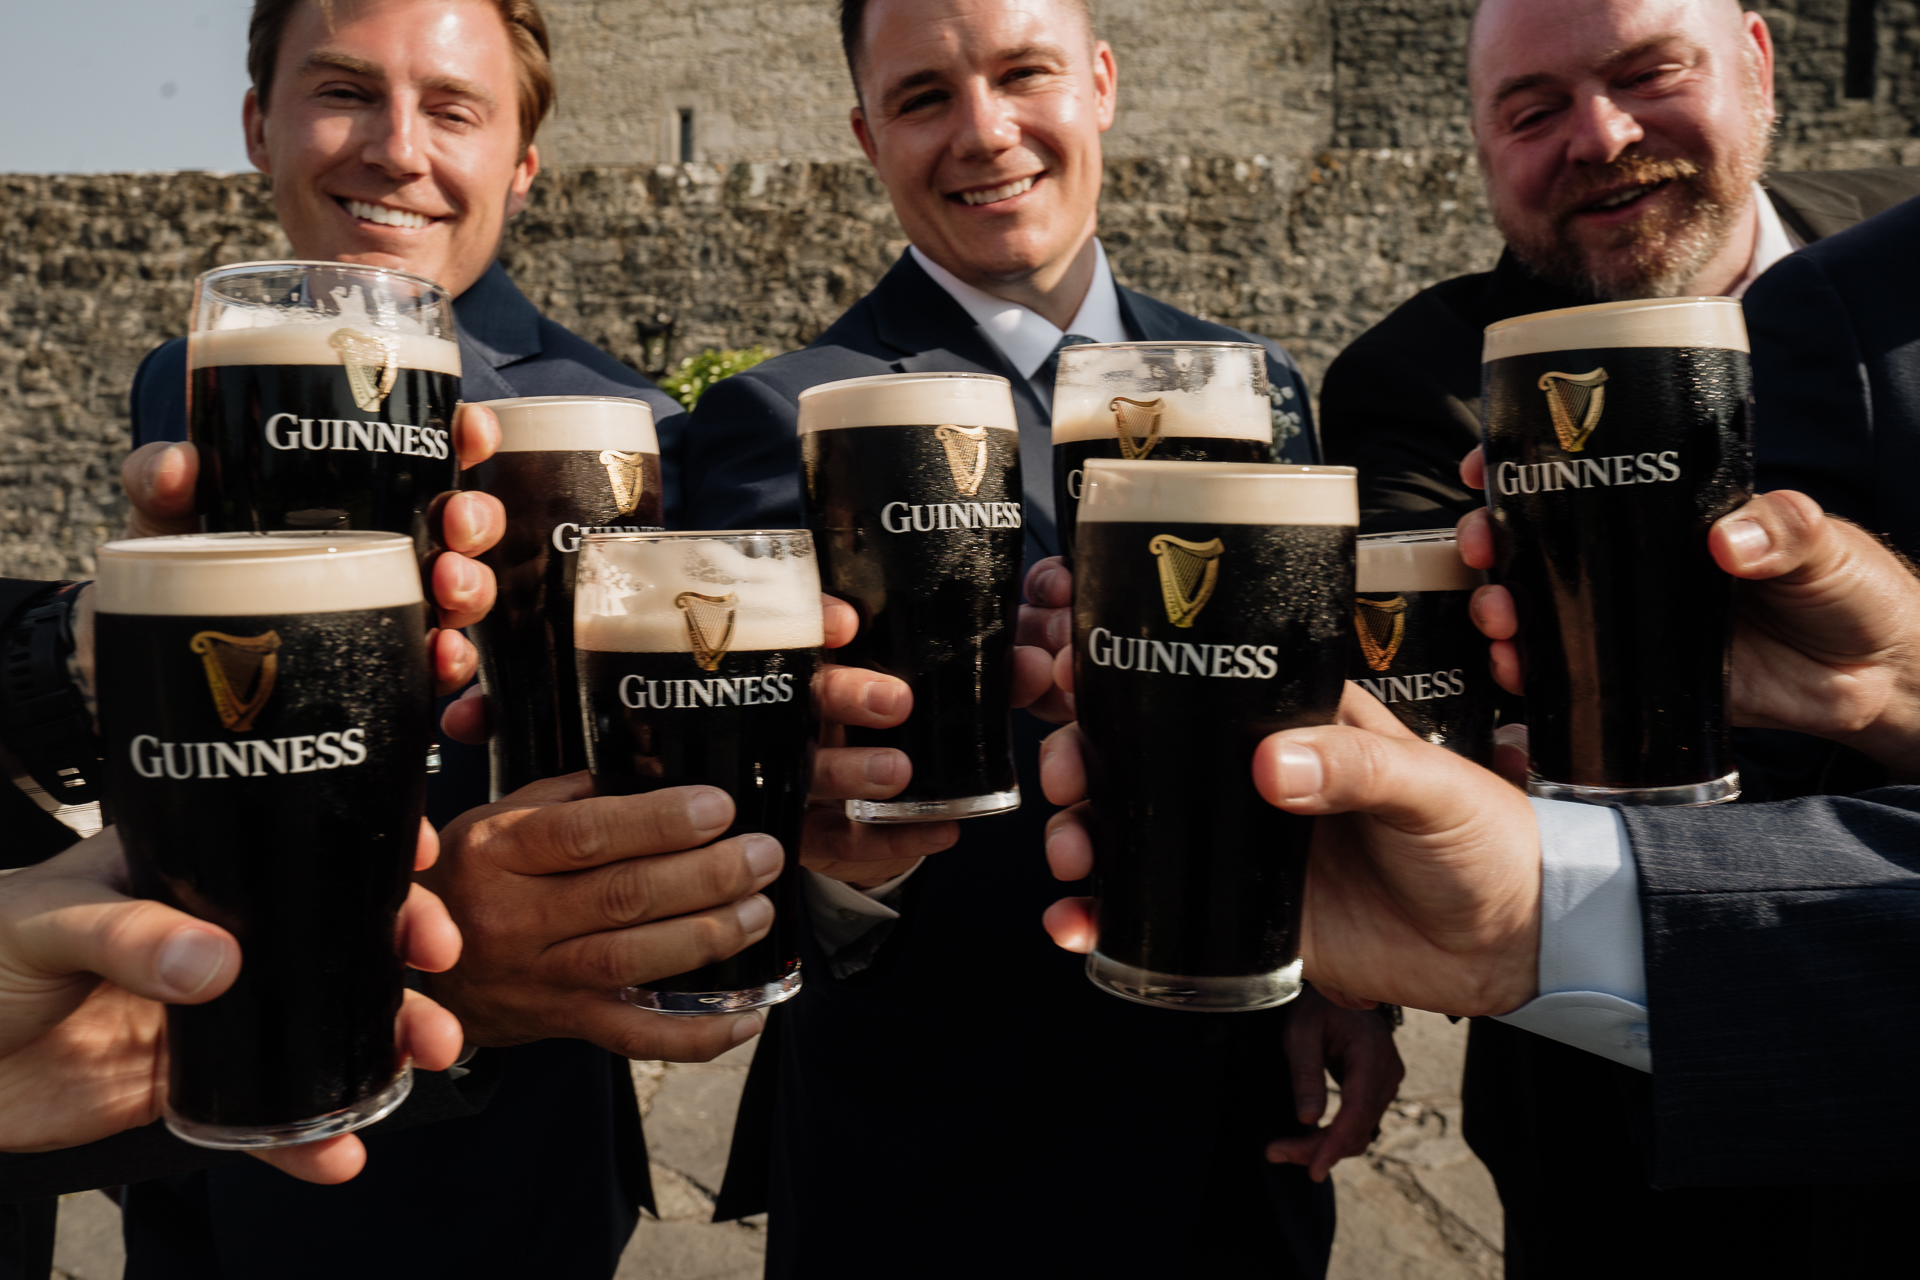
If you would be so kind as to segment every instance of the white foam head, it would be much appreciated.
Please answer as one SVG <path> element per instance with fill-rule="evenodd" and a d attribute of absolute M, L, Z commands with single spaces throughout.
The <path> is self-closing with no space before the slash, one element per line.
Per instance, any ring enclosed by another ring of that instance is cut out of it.
<path fill-rule="evenodd" d="M 602 396 L 544 396 L 479 402 L 496 414 L 502 431 L 499 452 L 614 450 L 658 454 L 659 448 L 651 406 L 638 399 Z"/>
<path fill-rule="evenodd" d="M 1118 429 L 1115 397 L 1158 402 L 1158 432 L 1164 436 L 1271 440 L 1272 422 L 1264 349 L 1253 343 L 1091 343 L 1062 350 L 1052 406 L 1052 439 L 1055 444 L 1114 438 Z"/>
<path fill-rule="evenodd" d="M 1727 297 L 1680 297 L 1623 301 L 1549 311 L 1511 318 L 1486 327 L 1483 346 L 1483 363 L 1514 356 L 1574 350 L 1647 347 L 1654 348 L 1704 348 L 1749 351 L 1741 302 Z"/>
<path fill-rule="evenodd" d="M 1468 567 L 1460 557 L 1455 532 L 1450 529 L 1363 535 L 1356 542 L 1356 590 L 1363 593 L 1388 593 L 1472 590 L 1486 582 L 1484 572 Z"/>
<path fill-rule="evenodd" d="M 915 425 L 948 425 L 1018 430 L 1008 379 L 993 375 L 962 373 L 912 373 L 881 375 L 821 384 L 799 393 L 799 433 L 840 428 Z"/>
<path fill-rule="evenodd" d="M 312 532 L 196 534 L 109 542 L 100 548 L 95 607 L 102 613 L 181 616 L 267 616 L 391 608 L 423 601 L 419 562 L 413 541 L 401 535 L 377 532 Z"/>
<path fill-rule="evenodd" d="M 588 533 L 581 543 L 575 594 L 575 645 L 581 649 L 606 652 L 692 652 L 685 610 L 676 603 L 683 592 L 734 597 L 733 630 L 729 651 L 752 651 L 819 647 L 824 642 L 819 577 L 811 535 L 804 531 L 720 531 L 633 535 Z"/>
<path fill-rule="evenodd" d="M 227 265 L 205 272 L 197 279 L 188 355 L 189 369 L 238 365 L 341 365 L 345 348 L 391 350 L 399 367 L 461 375 L 461 366 L 448 294 L 431 280 L 390 269 L 323 261 L 271 261 Z"/>
<path fill-rule="evenodd" d="M 1356 469 L 1349 467 L 1095 459 L 1088 462 L 1078 516 L 1079 522 L 1358 526 Z"/>
<path fill-rule="evenodd" d="M 398 367 L 461 376 L 462 368 L 457 342 L 416 333 L 376 331 L 342 325 L 336 320 L 311 320 L 275 326 L 202 331 L 189 335 L 189 369 L 251 365 L 341 365 L 345 359 L 344 346 L 335 344 L 333 334 L 349 329 L 356 335 L 373 333 L 384 343 L 390 344 Z"/>

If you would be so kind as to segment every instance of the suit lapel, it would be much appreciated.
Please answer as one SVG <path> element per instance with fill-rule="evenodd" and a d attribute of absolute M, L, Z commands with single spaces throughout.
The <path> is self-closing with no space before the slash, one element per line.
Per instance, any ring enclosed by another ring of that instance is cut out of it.
<path fill-rule="evenodd" d="M 914 373 L 972 372 L 999 376 L 1009 380 L 1019 428 L 1023 509 L 1028 561 L 1059 553 L 1054 511 L 1050 406 L 1043 405 L 1029 382 L 1010 366 L 991 339 L 958 303 L 905 253 L 869 296 L 875 311 L 876 337 L 898 356 L 892 363 L 898 371 Z"/>
<path fill-rule="evenodd" d="M 500 370 L 518 362 L 540 355 L 539 313 L 497 262 L 453 304 L 462 352 L 462 399 L 470 401 L 516 397 L 518 393 Z"/>
<path fill-rule="evenodd" d="M 1820 186 L 1817 181 L 1809 182 L 1801 175 L 1770 175 L 1762 182 L 1767 195 L 1784 222 L 1794 229 L 1803 241 L 1811 243 L 1851 227 L 1863 219 L 1863 210 L 1860 200 L 1849 192 Z"/>

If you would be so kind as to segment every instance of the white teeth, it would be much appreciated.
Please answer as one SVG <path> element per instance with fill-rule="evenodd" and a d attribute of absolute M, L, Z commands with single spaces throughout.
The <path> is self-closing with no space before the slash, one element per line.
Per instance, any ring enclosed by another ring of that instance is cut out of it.
<path fill-rule="evenodd" d="M 1035 177 L 1027 177 L 992 189 L 959 193 L 964 203 L 975 206 L 1012 198 L 1030 189 L 1034 185 Z"/>
<path fill-rule="evenodd" d="M 384 225 L 414 229 L 424 228 L 431 220 L 424 215 L 350 199 L 345 202 L 348 210 L 353 216 Z"/>
<path fill-rule="evenodd" d="M 1646 193 L 1651 187 L 1642 185 L 1628 189 L 1594 203 L 1591 207 L 1604 210 L 1618 207 Z"/>

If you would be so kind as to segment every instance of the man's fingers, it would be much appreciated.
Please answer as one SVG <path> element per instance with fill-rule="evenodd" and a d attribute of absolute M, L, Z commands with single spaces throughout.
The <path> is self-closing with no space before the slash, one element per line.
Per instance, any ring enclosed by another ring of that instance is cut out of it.
<path fill-rule="evenodd" d="M 859 617 L 857 610 L 850 604 L 838 598 L 823 593 L 821 598 L 823 619 L 824 647 L 829 649 L 841 647 L 851 642 L 858 633 Z"/>
<path fill-rule="evenodd" d="M 1506 587 L 1494 583 L 1476 588 L 1469 602 L 1470 615 L 1476 627 L 1490 640 L 1511 640 L 1518 632 L 1517 614 L 1511 594 Z"/>
<path fill-rule="evenodd" d="M 1499 686 L 1507 692 L 1519 696 L 1525 695 L 1524 670 L 1517 644 L 1508 640 L 1498 640 L 1489 644 L 1489 662 L 1491 674 Z"/>
<path fill-rule="evenodd" d="M 1484 447 L 1477 446 L 1462 459 L 1459 471 L 1462 481 L 1467 487 L 1477 490 L 1485 490 L 1485 475 L 1486 469 Z"/>
<path fill-rule="evenodd" d="M 816 752 L 810 797 L 814 800 L 887 799 L 899 793 L 912 779 L 912 765 L 906 753 L 890 748 L 822 748 Z"/>
<path fill-rule="evenodd" d="M 1054 689 L 1053 674 L 1053 655 L 1044 649 L 1027 645 L 1017 645 L 1013 652 L 1013 678 L 1010 705 L 1015 708 L 1027 708 Z"/>
<path fill-rule="evenodd" d="M 454 552 L 446 552 L 434 557 L 431 576 L 434 599 L 439 608 L 439 623 L 446 628 L 462 628 L 480 621 L 492 607 L 497 592 L 493 571 L 485 565 Z"/>
<path fill-rule="evenodd" d="M 1496 562 L 1496 551 L 1491 513 L 1486 507 L 1480 507 L 1469 512 L 1456 523 L 1457 548 L 1463 562 L 1470 567 L 1484 571 L 1493 568 Z"/>
<path fill-rule="evenodd" d="M 415 991 L 407 990 L 396 1023 L 396 1042 L 403 1054 L 411 1057 L 415 1066 L 424 1070 L 441 1071 L 453 1065 L 463 1050 L 463 1032 L 456 1017 L 431 999 Z"/>
<path fill-rule="evenodd" d="M 1483 815 L 1488 797 L 1510 798 L 1523 810 L 1526 800 L 1472 763 L 1441 748 L 1414 738 L 1391 738 L 1353 727 L 1336 725 L 1295 729 L 1268 736 L 1256 749 L 1252 770 L 1255 785 L 1269 803 L 1299 814 L 1369 813 L 1411 834 L 1428 834 L 1468 826 Z"/>
<path fill-rule="evenodd" d="M 822 721 L 868 728 L 892 728 L 904 722 L 912 710 L 912 692 L 905 682 L 895 677 L 859 668 L 824 663 L 813 683 L 817 711 Z"/>
<path fill-rule="evenodd" d="M 767 898 L 756 893 L 734 903 L 626 929 L 608 930 L 571 938 L 547 948 L 535 966 L 544 980 L 557 986 L 612 993 L 623 988 L 681 974 L 730 957 L 765 936 L 773 924 L 776 909 Z"/>
<path fill-rule="evenodd" d="M 247 1151 L 249 1155 L 299 1180 L 320 1185 L 338 1185 L 349 1181 L 361 1172 L 366 1162 L 366 1149 L 357 1136 L 349 1134 L 293 1146 Z"/>
<path fill-rule="evenodd" d="M 413 870 L 417 872 L 429 869 L 438 859 L 440 849 L 439 836 L 429 820 L 423 816 L 421 820 Z"/>
<path fill-rule="evenodd" d="M 1040 770 L 1043 793 L 1051 803 L 1064 806 L 1074 804 L 1086 797 L 1086 775 L 1079 728 L 1076 722 L 1057 730 L 1042 742 L 1040 754 Z"/>
<path fill-rule="evenodd" d="M 911 868 L 921 859 L 949 848 L 959 839 L 959 824 L 953 821 L 888 824 L 856 823 L 847 818 L 839 805 L 812 805 L 806 812 L 802 840 L 802 864 L 820 874 L 857 884 L 879 884 Z"/>
<path fill-rule="evenodd" d="M 665 1015 L 637 1008 L 609 997 L 593 1003 L 584 1002 L 574 1015 L 572 1034 L 626 1058 L 692 1063 L 709 1061 L 759 1034 L 765 1026 L 766 1009 L 737 1015 L 688 1017 Z"/>
<path fill-rule="evenodd" d="M 504 506 L 494 495 L 476 491 L 464 491 L 451 496 L 440 510 L 440 531 L 443 547 L 463 556 L 476 557 L 492 549 L 506 530 L 506 514 Z"/>
<path fill-rule="evenodd" d="M 1051 872 L 1056 879 L 1071 882 L 1082 880 L 1092 873 L 1094 861 L 1091 839 L 1084 822 L 1087 805 L 1082 803 L 1062 810 L 1050 817 L 1045 830 L 1045 853 Z"/>
<path fill-rule="evenodd" d="M 531 876 L 581 870 L 631 858 L 695 849 L 718 838 L 733 822 L 734 806 L 726 792 L 711 786 L 676 787 L 639 795 L 586 798 L 576 805 L 556 802 L 579 798 L 578 790 L 591 784 L 585 773 L 531 784 L 503 801 L 501 807 L 471 825 L 465 836 L 464 858 L 483 861 L 508 872 Z M 533 802 L 531 807 L 513 807 L 517 796 Z"/>
<path fill-rule="evenodd" d="M 1036 563 L 1026 577 L 1023 595 L 1028 604 L 1041 609 L 1064 609 L 1072 604 L 1072 574 L 1065 566 L 1062 557 L 1046 557 Z"/>
<path fill-rule="evenodd" d="M 121 482 L 131 504 L 125 531 L 127 537 L 134 538 L 198 532 L 200 525 L 193 503 L 198 470 L 196 446 L 187 442 L 154 442 L 131 453 L 122 463 Z"/>
<path fill-rule="evenodd" d="M 564 937 L 619 930 L 739 903 L 773 883 L 786 858 L 778 840 L 762 833 L 747 833 L 698 849 L 631 859 L 541 884 L 539 897 L 523 904 L 521 910 L 542 917 L 542 930 L 547 936 Z M 698 966 L 690 964 L 662 971 L 654 976 L 665 976 Z M 731 949 L 711 958 L 733 954 Z"/>
<path fill-rule="evenodd" d="M 462 471 L 490 458 L 499 447 L 501 433 L 497 417 L 491 409 L 477 403 L 461 403 L 456 409 L 452 428 L 456 452 Z"/>
<path fill-rule="evenodd" d="M 1097 940 L 1092 911 L 1092 898 L 1076 897 L 1058 900 L 1048 908 L 1043 916 L 1043 925 L 1055 944 L 1067 951 L 1085 955 L 1092 950 Z"/>
<path fill-rule="evenodd" d="M 467 745 L 482 746 L 487 744 L 489 736 L 488 703 L 477 683 L 457 700 L 448 706 L 441 719 L 441 730 L 450 739 Z"/>
<path fill-rule="evenodd" d="M 443 627 L 429 633 L 429 650 L 433 668 L 435 696 L 446 696 L 467 687 L 473 680 L 478 664 L 478 652 L 462 632 Z"/>
<path fill-rule="evenodd" d="M 1302 1008 L 1290 1022 L 1285 1039 L 1287 1059 L 1297 1120 L 1305 1124 L 1317 1124 L 1326 1111 L 1328 1096 L 1325 1073 L 1325 1018 L 1304 1016 L 1310 1011 Z"/>
<path fill-rule="evenodd" d="M 1759 495 L 1716 522 L 1709 533 L 1709 548 L 1719 568 L 1735 577 L 1757 580 L 1795 574 L 1804 578 L 1833 567 L 1833 562 L 1847 552 L 1840 526 L 1828 521 L 1819 505 L 1805 495 L 1789 490 Z"/>
<path fill-rule="evenodd" d="M 402 906 L 397 923 L 400 953 L 408 967 L 425 972 L 444 972 L 457 964 L 462 948 L 462 938 L 442 900 L 430 890 L 417 883 L 410 886 L 408 897 Z"/>
<path fill-rule="evenodd" d="M 1387 707 L 1356 681 L 1346 681 L 1337 715 L 1338 723 L 1362 728 L 1383 736 L 1413 738 L 1417 736 Z"/>

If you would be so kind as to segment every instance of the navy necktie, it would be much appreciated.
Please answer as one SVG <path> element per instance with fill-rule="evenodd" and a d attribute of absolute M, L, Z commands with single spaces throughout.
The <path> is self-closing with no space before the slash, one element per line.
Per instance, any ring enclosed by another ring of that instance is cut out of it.
<path fill-rule="evenodd" d="M 1040 388 L 1050 419 L 1051 411 L 1051 400 L 1059 362 L 1060 352 L 1068 346 L 1091 345 L 1097 340 L 1067 332 L 1061 338 L 1054 349 L 1033 376 L 1032 381 Z"/>

